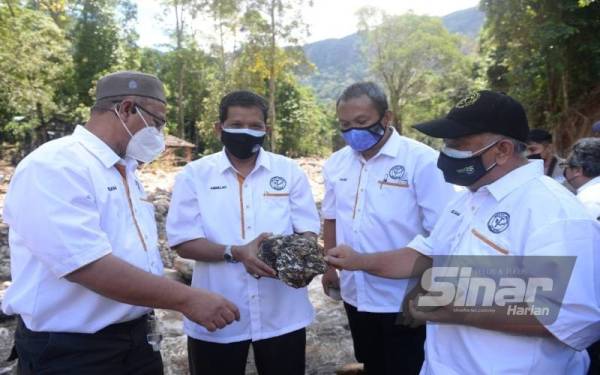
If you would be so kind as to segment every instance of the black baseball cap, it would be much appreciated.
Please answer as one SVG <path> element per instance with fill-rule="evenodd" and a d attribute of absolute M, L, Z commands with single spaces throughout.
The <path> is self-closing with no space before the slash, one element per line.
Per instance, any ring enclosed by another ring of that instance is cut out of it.
<path fill-rule="evenodd" d="M 518 101 L 505 94 L 487 90 L 481 90 L 470 94 L 459 101 L 444 118 L 439 119 L 415 125 L 414 128 L 431 137 L 452 139 L 482 133 L 491 133 L 503 135 L 523 142 L 527 141 L 529 130 L 528 122 L 524 108 Z"/>

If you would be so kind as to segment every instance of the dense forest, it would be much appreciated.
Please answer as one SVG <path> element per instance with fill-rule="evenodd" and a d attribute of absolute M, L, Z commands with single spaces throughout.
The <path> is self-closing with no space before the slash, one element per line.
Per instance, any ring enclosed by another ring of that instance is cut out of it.
<path fill-rule="evenodd" d="M 393 15 L 369 6 L 356 13 L 357 33 L 346 38 L 304 45 L 311 20 L 302 19 L 302 8 L 311 5 L 309 0 L 162 0 L 162 18 L 155 23 L 170 36 L 170 43 L 156 48 L 141 47 L 136 29 L 137 9 L 133 0 L 0 0 L 0 143 L 22 156 L 43 142 L 71 131 L 75 125 L 86 122 L 96 80 L 109 71 L 132 69 L 157 74 L 166 85 L 169 103 L 169 133 L 197 144 L 196 155 L 210 153 L 221 147 L 211 131 L 222 95 L 236 88 L 252 89 L 268 98 L 272 133 L 268 148 L 292 157 L 327 154 L 339 144 L 333 100 L 346 83 L 369 78 L 383 85 L 388 94 L 398 130 L 409 136 L 422 139 L 409 125 L 444 114 L 461 96 L 473 89 L 491 88 L 512 94 L 526 105 L 532 127 L 544 127 L 556 133 L 559 149 L 566 149 L 574 139 L 589 134 L 592 123 L 600 119 L 600 3 L 592 0 L 485 0 L 476 8 L 439 18 L 412 14 Z M 199 35 L 194 25 L 210 22 L 212 35 Z"/>

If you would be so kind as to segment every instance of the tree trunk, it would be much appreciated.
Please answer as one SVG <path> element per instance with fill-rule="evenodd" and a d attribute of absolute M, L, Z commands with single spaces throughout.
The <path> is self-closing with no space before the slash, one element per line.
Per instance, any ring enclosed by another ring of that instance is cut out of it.
<path fill-rule="evenodd" d="M 391 106 L 390 110 L 392 111 L 393 115 L 393 125 L 399 134 L 401 135 L 403 131 L 402 126 L 402 119 L 400 102 L 399 95 L 396 93 L 390 92 L 390 102 Z"/>
<path fill-rule="evenodd" d="M 275 73 L 276 45 L 276 38 L 275 9 L 275 1 L 271 0 L 270 6 L 271 36 L 269 71 L 269 106 L 268 111 L 270 120 L 271 130 L 270 144 L 272 153 L 276 151 L 276 143 L 277 131 L 275 101 L 276 80 Z"/>

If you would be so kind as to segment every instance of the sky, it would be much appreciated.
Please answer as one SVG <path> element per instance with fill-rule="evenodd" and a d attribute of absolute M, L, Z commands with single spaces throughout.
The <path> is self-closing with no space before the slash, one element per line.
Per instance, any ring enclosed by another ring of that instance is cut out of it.
<path fill-rule="evenodd" d="M 308 43 L 329 38 L 340 38 L 356 32 L 357 26 L 357 19 L 355 15 L 356 11 L 364 6 L 375 6 L 391 14 L 401 14 L 411 10 L 417 14 L 436 16 L 443 16 L 450 13 L 478 5 L 480 0 L 335 0 L 313 0 L 314 6 L 303 9 L 303 19 L 309 26 L 311 35 L 304 40 Z M 136 0 L 138 7 L 138 25 L 137 29 L 140 36 L 140 44 L 145 47 L 154 47 L 168 42 L 168 38 L 163 31 L 167 26 L 166 21 L 159 21 L 162 11 L 159 5 L 160 0 Z M 198 38 L 202 39 L 203 35 L 210 33 L 209 29 L 200 29 Z M 167 21 L 174 17 L 166 17 Z"/>

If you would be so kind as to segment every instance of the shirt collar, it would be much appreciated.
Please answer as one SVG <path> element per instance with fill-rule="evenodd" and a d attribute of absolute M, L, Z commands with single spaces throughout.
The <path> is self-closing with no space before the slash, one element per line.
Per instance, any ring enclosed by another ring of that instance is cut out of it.
<path fill-rule="evenodd" d="M 75 129 L 72 135 L 74 137 L 91 153 L 107 168 L 110 168 L 122 159 L 107 145 L 107 144 L 80 124 Z M 124 163 L 128 166 L 131 163 Z M 133 161 L 137 164 L 137 162 Z"/>
<path fill-rule="evenodd" d="M 219 153 L 217 161 L 218 171 L 223 174 L 226 170 L 231 169 L 237 172 L 235 168 L 231 163 L 225 152 L 225 148 L 223 147 L 222 151 Z M 266 151 L 261 147 L 253 171 L 259 169 L 257 168 L 263 167 L 268 170 L 271 170 L 271 162 L 268 156 Z"/>
<path fill-rule="evenodd" d="M 378 153 L 371 158 L 372 161 L 377 158 L 381 155 L 387 155 L 385 156 L 395 157 L 398 155 L 400 143 L 400 136 L 393 127 L 390 126 L 392 131 L 392 133 L 386 142 L 378 152 Z M 363 162 L 365 162 L 364 158 L 360 152 L 353 150 L 355 155 Z"/>
<path fill-rule="evenodd" d="M 543 161 L 539 160 L 533 160 L 526 164 L 513 170 L 507 174 L 490 184 L 483 187 L 482 188 L 487 190 L 497 201 L 499 201 L 516 189 L 531 180 L 544 175 Z"/>
<path fill-rule="evenodd" d="M 592 187 L 592 186 L 600 184 L 600 176 L 596 176 L 598 177 L 593 178 L 577 189 L 577 193 L 579 194 L 580 193 L 586 189 Z"/>

